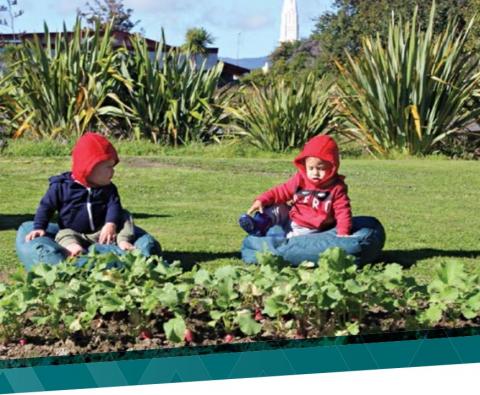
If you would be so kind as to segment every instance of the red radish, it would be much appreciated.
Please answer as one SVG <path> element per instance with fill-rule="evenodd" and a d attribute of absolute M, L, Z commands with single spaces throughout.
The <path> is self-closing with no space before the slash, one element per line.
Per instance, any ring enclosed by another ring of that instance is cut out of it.
<path fill-rule="evenodd" d="M 234 340 L 234 336 L 231 334 L 227 334 L 224 338 L 224 342 L 226 343 L 230 343 Z"/>
<path fill-rule="evenodd" d="M 255 313 L 254 319 L 257 321 L 260 321 L 264 319 L 264 317 L 262 313 L 260 308 L 256 308 Z"/>
<path fill-rule="evenodd" d="M 298 328 L 294 337 L 296 339 L 304 339 L 305 337 L 304 333 L 303 332 L 300 328 Z"/>
<path fill-rule="evenodd" d="M 28 343 L 27 339 L 23 338 L 22 337 L 19 341 L 19 344 L 22 346 L 24 346 Z"/>
<path fill-rule="evenodd" d="M 193 341 L 193 334 L 191 330 L 190 329 L 186 329 L 184 334 L 184 338 L 185 342 L 190 343 Z"/>
<path fill-rule="evenodd" d="M 148 330 L 142 330 L 139 335 L 140 340 L 144 340 L 151 339 L 152 337 L 152 333 Z"/>

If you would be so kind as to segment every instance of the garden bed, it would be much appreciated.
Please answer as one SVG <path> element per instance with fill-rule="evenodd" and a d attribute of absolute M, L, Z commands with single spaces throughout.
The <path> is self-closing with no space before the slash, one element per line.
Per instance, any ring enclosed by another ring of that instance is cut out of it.
<path fill-rule="evenodd" d="M 146 258 L 133 254 L 118 258 L 114 255 L 90 255 L 88 263 L 83 268 L 77 268 L 67 261 L 57 266 L 37 265 L 28 273 L 16 272 L 8 284 L 0 284 L 0 329 L 3 343 L 0 347 L 0 359 L 9 359 L 132 351 L 191 346 L 214 346 L 223 344 L 261 342 L 295 339 L 316 339 L 324 337 L 393 333 L 430 328 L 480 328 L 480 293 L 478 286 L 480 269 L 468 273 L 460 262 L 437 263 L 430 284 L 420 284 L 397 264 L 356 267 L 353 259 L 339 249 L 331 249 L 322 255 L 317 264 L 306 263 L 297 268 L 290 267 L 276 257 L 266 254 L 260 257 L 260 266 L 225 266 L 208 271 L 197 266 L 185 273 L 178 263 L 167 265 L 160 257 Z"/>
<path fill-rule="evenodd" d="M 276 342 L 283 340 L 322 339 L 313 335 L 317 331 L 307 332 L 305 336 L 299 336 L 295 334 L 285 334 L 285 337 L 258 336 L 253 338 L 240 334 L 227 343 L 224 338 L 212 338 L 212 332 L 207 329 L 203 334 L 201 330 L 202 326 L 195 327 L 195 339 L 191 342 L 176 344 L 168 341 L 163 332 L 153 332 L 151 338 L 143 338 L 139 336 L 134 336 L 129 332 L 127 323 L 112 318 L 112 321 L 97 320 L 92 323 L 94 327 L 99 326 L 90 336 L 76 335 L 63 340 L 46 337 L 45 331 L 39 328 L 25 329 L 23 338 L 0 345 L 0 360 L 21 359 L 43 357 L 58 357 L 103 353 L 118 353 L 122 354 L 126 352 L 165 349 L 184 346 L 193 347 L 216 346 L 226 344 Z M 396 321 L 391 318 L 383 318 L 373 315 L 365 320 L 376 327 L 386 328 L 387 332 L 375 332 L 361 331 L 364 336 L 368 334 L 380 334 L 401 335 L 405 328 L 402 320 Z M 476 318 L 475 320 L 462 320 L 452 323 L 445 320 L 434 327 L 435 330 L 444 330 L 475 328 L 480 329 L 480 319 Z"/>

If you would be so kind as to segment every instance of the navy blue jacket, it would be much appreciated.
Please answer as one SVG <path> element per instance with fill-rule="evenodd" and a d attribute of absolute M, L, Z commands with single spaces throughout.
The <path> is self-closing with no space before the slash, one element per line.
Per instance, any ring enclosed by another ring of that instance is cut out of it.
<path fill-rule="evenodd" d="M 87 188 L 81 184 L 73 180 L 71 172 L 66 172 L 49 179 L 50 185 L 48 190 L 41 200 L 34 219 L 34 229 L 41 229 L 46 230 L 48 223 L 55 212 L 58 211 L 58 222 L 60 229 L 68 228 L 80 233 L 93 233 L 101 229 L 106 222 L 113 222 L 119 227 L 121 218 L 122 208 L 119 195 L 116 186 L 112 183 L 104 187 L 92 188 Z"/>

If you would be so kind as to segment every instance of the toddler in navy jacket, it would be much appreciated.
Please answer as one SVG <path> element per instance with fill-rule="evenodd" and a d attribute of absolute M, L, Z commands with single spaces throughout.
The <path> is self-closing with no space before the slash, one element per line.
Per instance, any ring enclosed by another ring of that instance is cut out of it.
<path fill-rule="evenodd" d="M 71 256 L 75 256 L 83 252 L 92 243 L 108 244 L 116 242 L 121 249 L 130 250 L 134 248 L 132 243 L 134 237 L 133 222 L 128 212 L 123 210 L 117 188 L 111 181 L 114 174 L 114 167 L 119 161 L 117 153 L 112 144 L 104 137 L 96 133 L 88 132 L 78 140 L 72 151 L 72 170 L 50 178 L 50 186 L 46 193 L 41 200 L 34 219 L 34 230 L 25 237 L 27 241 L 43 236 L 50 220 L 55 212 L 58 212 L 58 223 L 60 230 L 54 240 L 68 250 Z"/>

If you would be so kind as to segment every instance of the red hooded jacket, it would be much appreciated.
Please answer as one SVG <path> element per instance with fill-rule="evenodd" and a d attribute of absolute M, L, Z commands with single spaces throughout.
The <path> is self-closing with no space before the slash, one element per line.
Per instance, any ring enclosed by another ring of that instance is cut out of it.
<path fill-rule="evenodd" d="M 297 224 L 306 228 L 324 230 L 336 225 L 338 235 L 350 235 L 352 226 L 350 202 L 347 193 L 347 186 L 343 181 L 345 177 L 338 174 L 338 170 L 340 165 L 338 148 L 335 142 L 330 136 L 322 135 L 313 138 L 306 143 L 302 151 L 294 160 L 294 164 L 298 168 L 298 172 L 285 183 L 274 187 L 256 198 L 265 206 L 286 203 L 293 200 L 293 204 L 289 214 L 291 220 Z M 306 157 L 315 157 L 327 162 L 332 165 L 328 172 L 322 180 L 316 181 L 309 179 L 306 174 L 305 161 Z"/>

